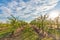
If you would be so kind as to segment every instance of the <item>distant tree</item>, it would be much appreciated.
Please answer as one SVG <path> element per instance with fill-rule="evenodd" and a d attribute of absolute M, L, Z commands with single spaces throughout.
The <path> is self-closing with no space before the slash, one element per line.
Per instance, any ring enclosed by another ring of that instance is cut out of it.
<path fill-rule="evenodd" d="M 55 19 L 55 25 L 56 23 L 58 30 L 60 26 L 60 16 L 57 16 Z"/>

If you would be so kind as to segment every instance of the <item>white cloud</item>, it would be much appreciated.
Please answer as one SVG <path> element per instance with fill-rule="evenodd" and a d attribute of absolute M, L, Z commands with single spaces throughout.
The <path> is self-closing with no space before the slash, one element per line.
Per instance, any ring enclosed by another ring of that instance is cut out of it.
<path fill-rule="evenodd" d="M 25 2 L 22 0 L 20 0 L 18 3 L 17 0 L 13 0 L 12 2 L 9 2 L 7 6 L 1 6 L 0 8 L 3 12 L 3 14 L 1 14 L 0 15 L 3 15 L 4 17 L 8 16 L 7 17 L 11 16 L 9 15 L 12 14 L 16 17 L 18 16 L 22 18 L 22 19 L 25 18 L 24 20 L 27 21 L 28 18 L 29 20 L 29 17 L 33 18 L 34 20 L 34 18 L 39 16 L 39 12 L 40 14 L 43 13 L 45 11 L 47 11 L 55 7 L 57 4 L 59 0 L 31 0 L 27 2 Z M 1 17 L 2 17 L 3 16 L 1 16 Z M 30 20 L 31 20 L 31 19 L 30 18 Z"/>
<path fill-rule="evenodd" d="M 58 10 L 54 10 L 49 13 L 49 18 L 51 18 L 53 20 L 55 20 L 53 19 L 60 15 L 60 11 Z"/>

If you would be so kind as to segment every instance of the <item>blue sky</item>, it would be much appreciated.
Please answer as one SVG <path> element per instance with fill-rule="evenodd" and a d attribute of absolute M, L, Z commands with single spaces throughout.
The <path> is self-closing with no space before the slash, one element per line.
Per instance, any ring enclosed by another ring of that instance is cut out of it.
<path fill-rule="evenodd" d="M 7 21 L 7 17 L 10 17 L 11 14 L 16 17 L 20 19 L 21 20 L 25 20 L 23 21 L 29 22 L 38 17 L 42 14 L 46 14 L 44 13 L 51 14 L 53 12 L 54 14 L 54 10 L 55 11 L 57 15 L 60 11 L 60 0 L 0 0 L 0 21 L 2 22 L 6 22 Z"/>

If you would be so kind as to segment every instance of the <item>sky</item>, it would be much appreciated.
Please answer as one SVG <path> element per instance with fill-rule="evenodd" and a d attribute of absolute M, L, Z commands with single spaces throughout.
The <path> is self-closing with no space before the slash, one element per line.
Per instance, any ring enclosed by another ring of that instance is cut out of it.
<path fill-rule="evenodd" d="M 6 19 L 12 15 L 17 18 L 21 20 L 23 20 L 27 22 L 29 22 L 40 16 L 42 14 L 46 14 L 46 13 L 50 15 L 50 19 L 51 17 L 52 19 L 57 16 L 59 15 L 60 11 L 60 0 L 0 0 L 0 20 L 1 22 L 5 22 L 9 19 Z"/>

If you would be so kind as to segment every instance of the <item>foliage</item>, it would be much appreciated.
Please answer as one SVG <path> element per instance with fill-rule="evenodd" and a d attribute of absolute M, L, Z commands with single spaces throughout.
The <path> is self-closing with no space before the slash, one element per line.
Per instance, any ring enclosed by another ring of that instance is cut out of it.
<path fill-rule="evenodd" d="M 56 17 L 55 20 L 49 19 L 47 18 L 50 17 L 46 14 L 45 14 L 43 15 L 42 15 L 39 17 L 35 19 L 29 23 L 26 22 L 18 19 L 12 15 L 10 16 L 12 17 L 8 18 L 8 22 L 6 23 L 0 23 L 0 38 L 3 38 L 11 34 L 11 33 L 19 28 L 23 27 L 25 29 L 21 32 L 19 33 L 21 33 L 20 36 L 21 38 L 19 39 L 24 40 L 41 40 L 38 38 L 40 38 L 38 34 L 35 32 L 31 26 L 33 25 L 40 29 L 42 29 L 43 33 L 42 34 L 45 32 L 49 32 L 47 33 L 50 34 L 56 35 L 60 37 L 59 34 L 60 36 L 60 27 L 59 29 L 60 25 L 59 26 L 60 22 L 58 20 L 60 19 Z M 40 39 L 42 40 L 53 40 L 53 38 L 49 38 L 45 37 L 45 38 Z M 59 28 L 54 28 L 56 26 Z M 56 20 L 56 18 L 57 18 L 57 19 Z M 54 26 L 53 27 L 53 25 L 54 25 Z"/>

